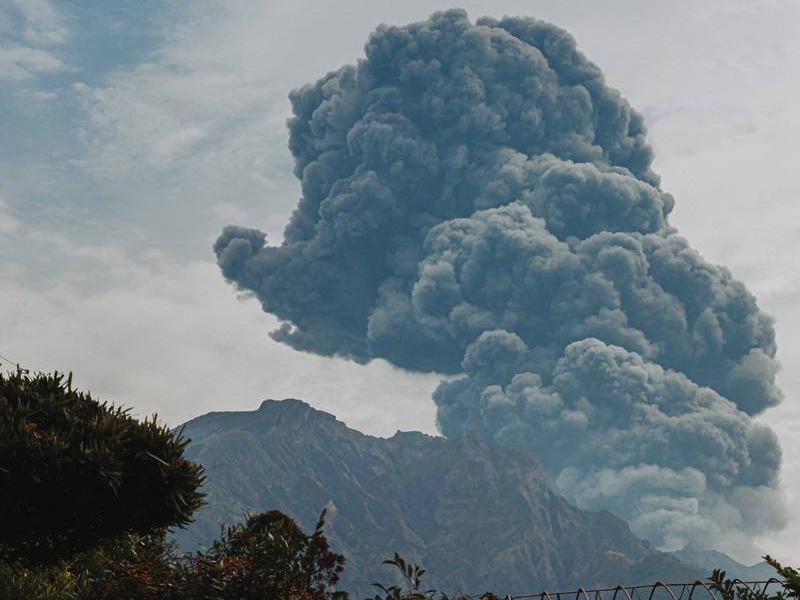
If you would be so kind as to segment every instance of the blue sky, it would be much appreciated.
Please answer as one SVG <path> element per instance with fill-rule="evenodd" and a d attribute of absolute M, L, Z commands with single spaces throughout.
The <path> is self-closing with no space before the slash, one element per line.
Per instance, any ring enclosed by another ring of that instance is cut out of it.
<path fill-rule="evenodd" d="M 450 5 L 442 2 L 177 2 L 0 0 L 0 353 L 35 369 L 74 371 L 79 384 L 142 415 L 156 412 L 172 424 L 211 410 L 254 408 L 263 398 L 300 397 L 360 429 L 383 436 L 404 428 L 433 432 L 434 407 L 428 396 L 439 377 L 405 374 L 378 360 L 365 366 L 293 352 L 266 337 L 276 323 L 251 299 L 236 297 L 214 267 L 211 244 L 223 226 L 230 223 L 260 227 L 276 242 L 299 194 L 287 148 L 288 91 L 360 56 L 368 33 L 380 22 L 406 23 Z M 461 3 L 472 16 L 533 15 L 568 29 L 616 87 L 645 115 L 663 187 L 677 198 L 672 222 L 709 260 L 727 265 L 757 296 L 761 305 L 776 318 L 785 403 L 762 417 L 780 434 L 785 456 L 784 486 L 791 505 L 800 502 L 800 407 L 800 343 L 792 335 L 800 326 L 800 204 L 796 203 L 795 165 L 800 149 L 800 76 L 795 63 L 800 51 L 800 4 L 764 0 L 657 3 L 584 1 Z M 795 520 L 781 537 L 764 541 L 763 548 L 800 563 L 800 524 Z"/>

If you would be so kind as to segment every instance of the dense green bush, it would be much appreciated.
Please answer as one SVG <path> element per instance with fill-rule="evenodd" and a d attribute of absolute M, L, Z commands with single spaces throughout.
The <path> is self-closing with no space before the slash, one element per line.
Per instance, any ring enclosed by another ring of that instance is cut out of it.
<path fill-rule="evenodd" d="M 75 600 L 108 600 L 119 599 L 142 600 L 181 600 L 188 597 L 181 593 L 186 588 L 174 546 L 166 542 L 164 532 L 143 536 L 133 533 L 126 534 L 113 542 L 107 542 L 73 560 L 67 567 L 72 573 L 75 581 Z"/>
<path fill-rule="evenodd" d="M 76 600 L 78 583 L 72 571 L 61 565 L 57 565 L 32 568 L 16 565 L 0 563 L 0 600 Z"/>
<path fill-rule="evenodd" d="M 324 512 L 313 534 L 307 536 L 291 518 L 275 510 L 246 518 L 245 523 L 225 528 L 209 550 L 180 556 L 165 540 L 163 532 L 146 536 L 130 533 L 55 565 L 32 567 L 10 564 L 0 565 L 0 600 L 167 600 L 347 600 L 347 593 L 334 591 L 345 559 L 331 551 L 322 532 Z"/>
<path fill-rule="evenodd" d="M 194 578 L 197 597 L 203 597 L 208 589 L 219 589 L 219 598 L 226 600 L 258 600 L 270 598 L 297 598 L 320 600 L 343 600 L 347 597 L 345 593 L 335 591 L 345 561 L 342 556 L 331 551 L 323 532 L 325 512 L 324 510 L 312 535 L 305 534 L 295 521 L 279 511 L 274 510 L 248 517 L 244 523 L 224 528 L 220 539 L 215 541 L 207 552 L 196 553 L 193 557 Z"/>
<path fill-rule="evenodd" d="M 181 589 L 181 582 L 177 575 L 174 550 L 165 541 L 163 533 L 146 536 L 130 533 L 122 536 L 112 542 L 105 542 L 93 549 L 73 556 L 70 560 L 51 565 L 27 566 L 18 563 L 0 564 L 0 600 L 144 600 L 177 600 L 186 596 L 172 595 L 170 591 Z"/>
<path fill-rule="evenodd" d="M 188 441 L 157 422 L 155 418 L 138 421 L 125 410 L 95 401 L 90 395 L 71 389 L 71 379 L 57 373 L 30 376 L 20 371 L 11 375 L 0 375 L 0 559 L 28 564 L 50 564 L 129 532 L 145 535 L 161 528 L 187 524 L 193 513 L 202 503 L 203 494 L 199 490 L 204 478 L 202 468 L 184 458 L 183 453 Z"/>

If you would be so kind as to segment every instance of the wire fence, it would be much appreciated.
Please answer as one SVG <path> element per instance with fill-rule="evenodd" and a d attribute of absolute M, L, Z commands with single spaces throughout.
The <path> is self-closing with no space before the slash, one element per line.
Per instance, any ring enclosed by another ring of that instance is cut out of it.
<path fill-rule="evenodd" d="M 768 580 L 756 581 L 744 581 L 737 579 L 732 580 L 735 586 L 730 590 L 734 598 L 724 598 L 720 592 L 713 589 L 708 581 L 699 580 L 689 583 L 669 583 L 657 582 L 652 584 L 591 589 L 580 588 L 568 591 L 543 591 L 538 593 L 502 596 L 502 600 L 671 600 L 739 600 L 743 592 L 759 598 L 767 598 L 769 593 L 776 594 L 783 589 L 785 582 L 778 579 L 772 578 Z M 482 595 L 466 596 L 478 600 Z"/>

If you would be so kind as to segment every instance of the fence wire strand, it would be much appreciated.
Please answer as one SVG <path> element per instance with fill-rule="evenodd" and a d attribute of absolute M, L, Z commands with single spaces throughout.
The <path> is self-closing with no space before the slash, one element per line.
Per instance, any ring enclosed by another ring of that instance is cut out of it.
<path fill-rule="evenodd" d="M 720 594 L 711 589 L 707 581 L 697 580 L 693 582 L 677 583 L 664 583 L 659 581 L 652 584 L 591 589 L 580 588 L 568 591 L 552 591 L 545 590 L 537 593 L 497 596 L 503 600 L 652 600 L 656 599 L 667 600 L 723 600 Z M 755 594 L 765 594 L 770 585 L 775 584 L 780 586 L 786 583 L 781 580 L 773 578 L 768 580 L 750 581 L 734 580 L 734 600 L 738 600 L 737 586 L 740 586 Z M 480 600 L 486 594 L 474 594 L 463 597 L 468 600 Z M 700 595 L 695 598 L 695 592 L 699 590 Z"/>

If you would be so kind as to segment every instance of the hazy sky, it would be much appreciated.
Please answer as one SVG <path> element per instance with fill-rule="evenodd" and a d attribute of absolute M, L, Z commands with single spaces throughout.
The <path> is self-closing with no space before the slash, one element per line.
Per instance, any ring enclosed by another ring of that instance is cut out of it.
<path fill-rule="evenodd" d="M 266 337 L 276 323 L 253 300 L 238 299 L 214 266 L 211 243 L 229 222 L 261 228 L 276 242 L 299 194 L 287 148 L 288 91 L 360 56 L 368 33 L 380 22 L 405 23 L 453 5 L 441 2 L 279 2 L 273 1 L 177 2 L 0 0 L 0 353 L 33 369 L 73 371 L 78 384 L 109 400 L 133 407 L 139 415 L 156 412 L 172 424 L 211 410 L 254 408 L 263 398 L 299 397 L 364 431 L 385 436 L 400 428 L 433 432 L 434 406 L 429 396 L 439 377 L 405 374 L 379 361 L 366 366 L 296 352 Z M 791 334 L 800 327 L 800 205 L 793 198 L 796 159 L 800 156 L 800 69 L 800 3 L 773 1 L 640 2 L 642 1 L 460 2 L 472 16 L 531 15 L 564 27 L 646 119 L 663 187 L 677 199 L 671 221 L 708 260 L 726 265 L 757 295 L 761 306 L 776 318 L 785 403 L 761 417 L 779 433 L 785 456 L 784 480 L 790 506 L 800 504 L 800 342 Z M 780 538 L 763 541 L 764 549 L 800 563 L 800 521 L 795 520 Z"/>

